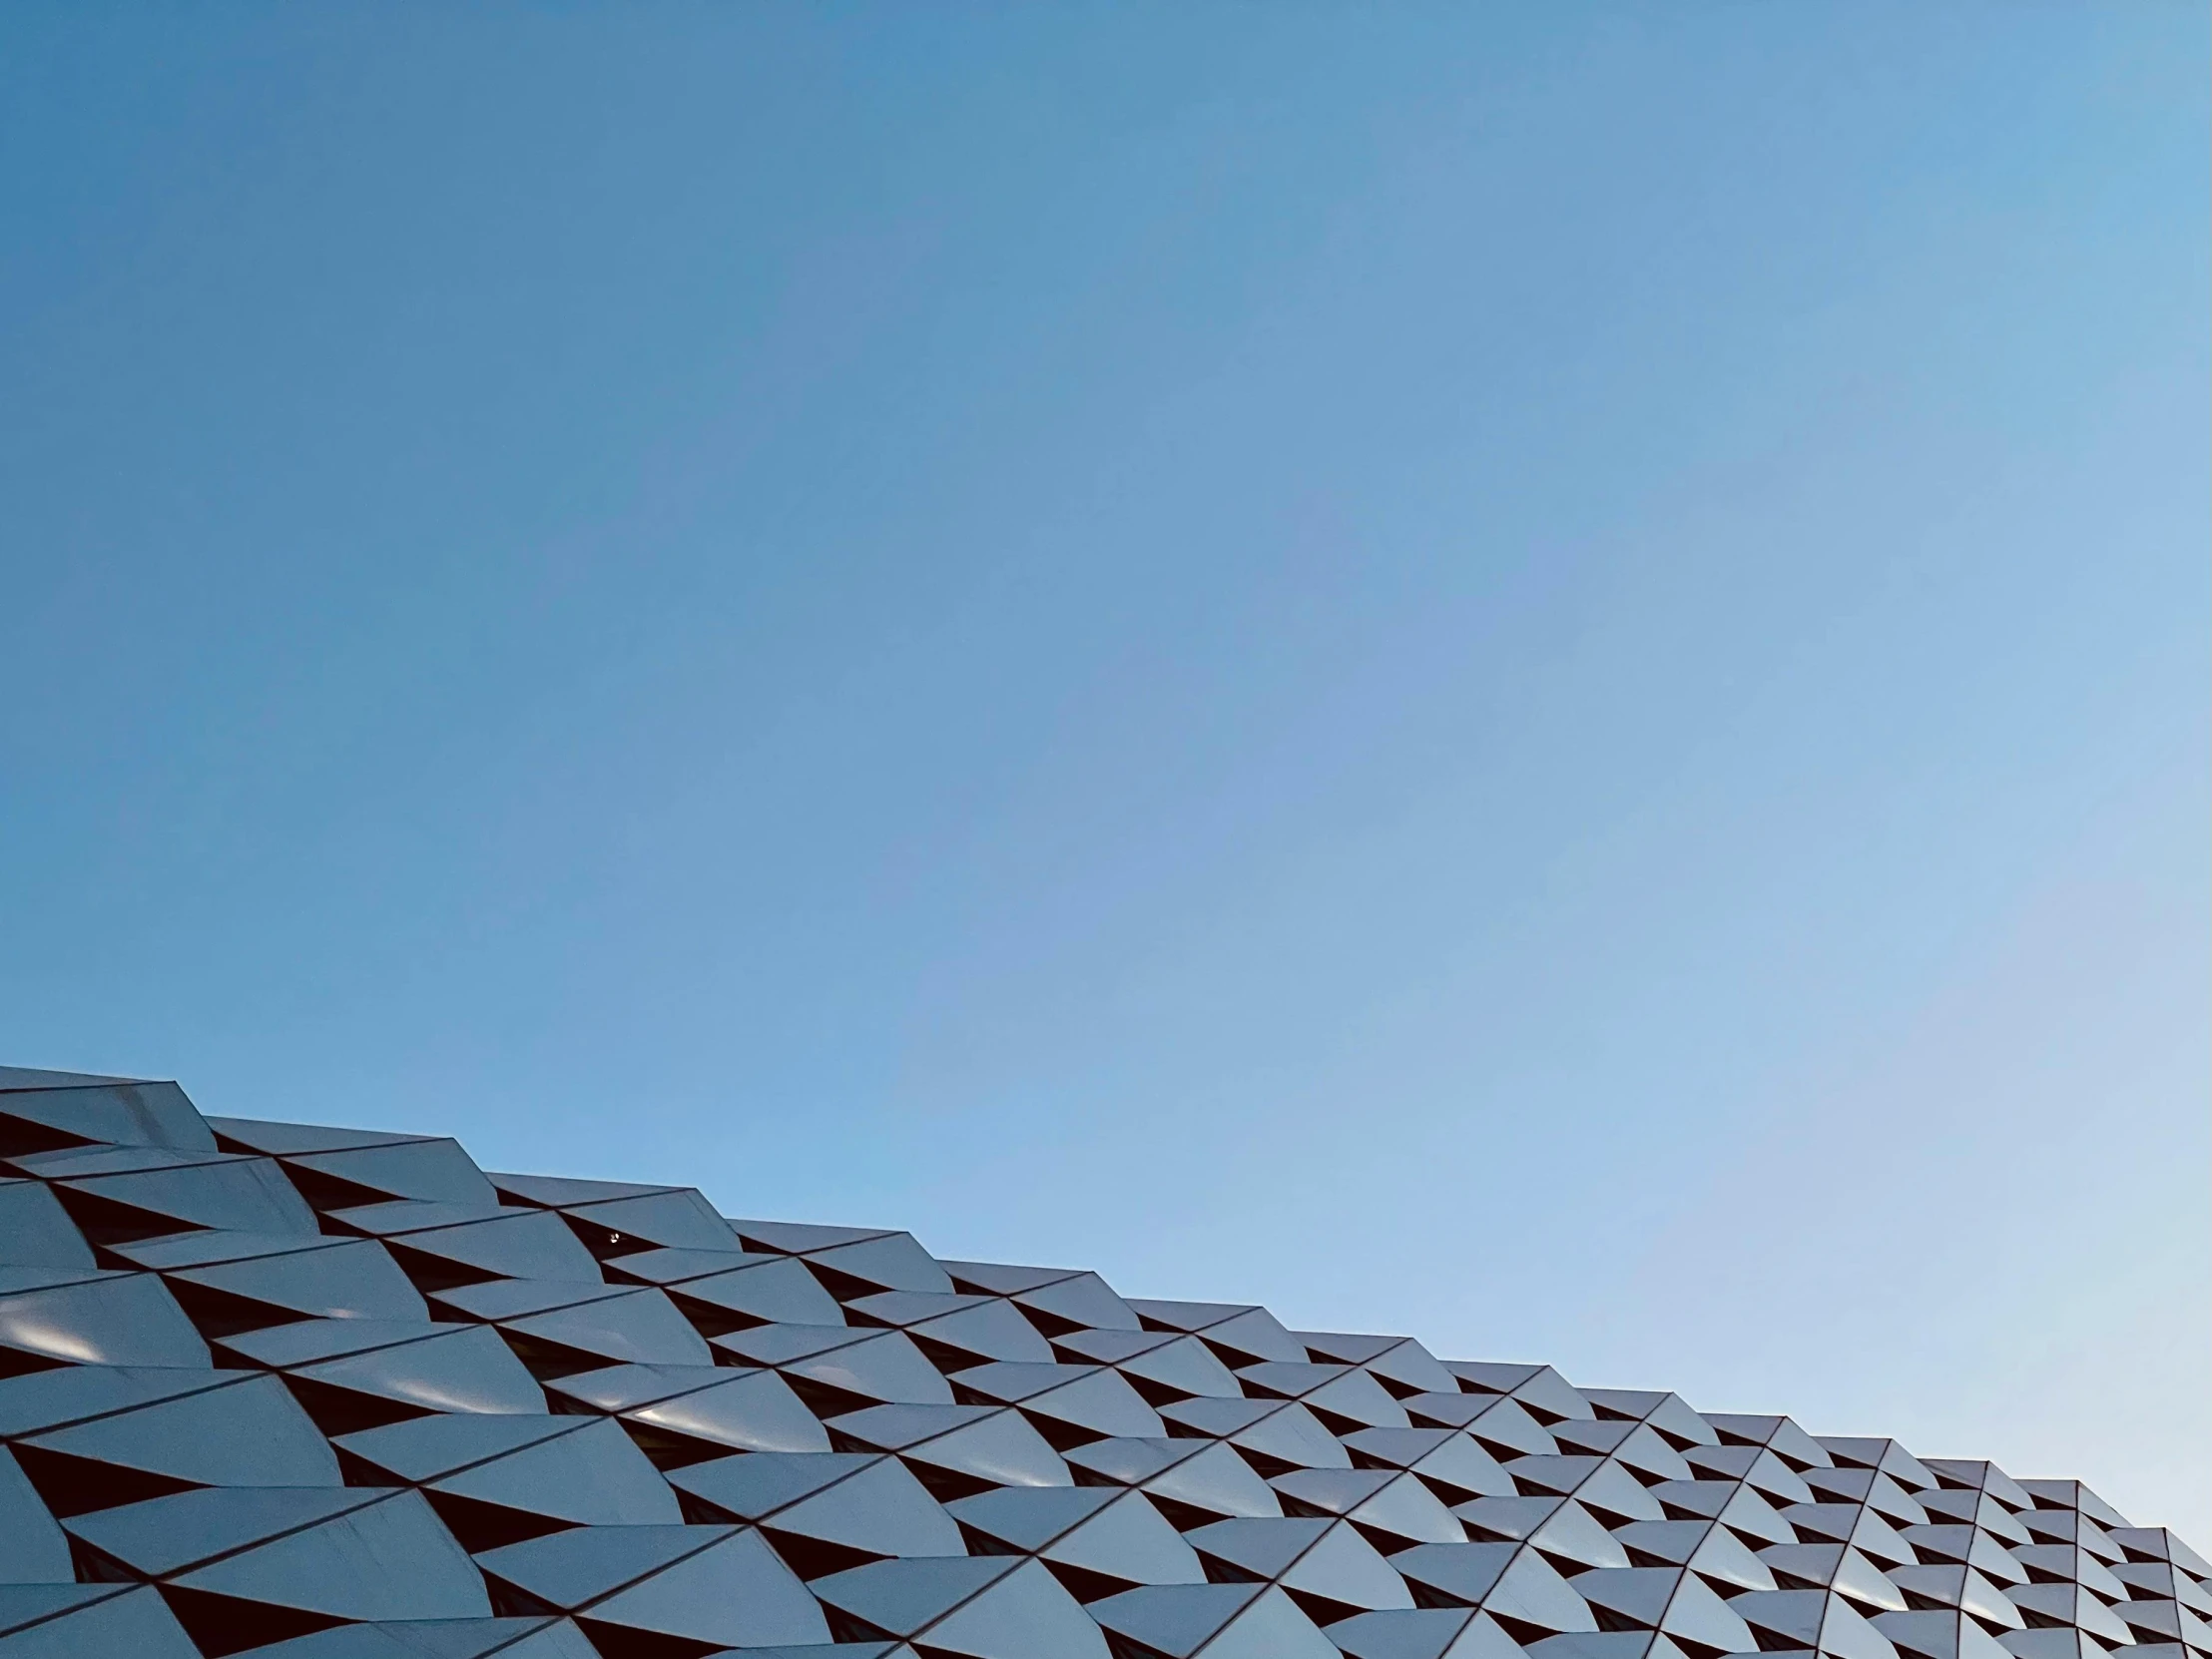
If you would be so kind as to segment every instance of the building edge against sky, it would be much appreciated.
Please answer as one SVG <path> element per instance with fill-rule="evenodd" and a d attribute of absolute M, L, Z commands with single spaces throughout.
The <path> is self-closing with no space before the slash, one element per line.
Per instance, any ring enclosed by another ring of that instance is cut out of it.
<path fill-rule="evenodd" d="M 2212 1567 L 2164 1528 L 2134 1525 L 2075 1478 L 2015 1477 L 1983 1460 L 1917 1455 L 1892 1439 L 1813 1435 L 1784 1416 L 1700 1412 L 1671 1392 L 1577 1386 L 1541 1364 L 1438 1360 L 1410 1338 L 1289 1331 L 1259 1306 L 1125 1299 L 1091 1272 L 937 1260 L 901 1231 L 724 1218 L 695 1189 L 483 1173 L 452 1139 L 205 1117 L 174 1083 L 0 1069 L 0 1654 L 484 1659 L 681 1659 L 733 1649 L 861 1656 L 1405 1659 L 1699 1659 L 1762 1651 L 1882 1659 L 2212 1659 Z"/>

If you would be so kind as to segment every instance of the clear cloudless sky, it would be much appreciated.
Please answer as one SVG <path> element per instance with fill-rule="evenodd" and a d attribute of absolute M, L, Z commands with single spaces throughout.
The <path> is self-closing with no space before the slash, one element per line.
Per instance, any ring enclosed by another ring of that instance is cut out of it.
<path fill-rule="evenodd" d="M 692 5 L 23 4 L 0 14 L 0 1062 L 180 1078 L 206 1111 L 458 1133 L 487 1166 L 698 1184 L 731 1213 L 910 1227 L 940 1255 L 1097 1266 L 1126 1293 L 1266 1302 L 1296 1327 L 1412 1332 L 1444 1356 L 1550 1360 L 1568 1376 L 2089 1480 L 2129 1512 L 2212 1541 L 2212 795 L 2208 12 L 2197 3 Z"/>

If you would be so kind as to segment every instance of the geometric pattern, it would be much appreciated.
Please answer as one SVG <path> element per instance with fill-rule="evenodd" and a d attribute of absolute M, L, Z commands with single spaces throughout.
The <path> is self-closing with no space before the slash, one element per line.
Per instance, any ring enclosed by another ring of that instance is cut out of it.
<path fill-rule="evenodd" d="M 2015 1479 L 1986 1461 L 1916 1456 L 1891 1439 L 1813 1436 L 1785 1416 L 1701 1413 L 1670 1392 L 1574 1386 L 1542 1365 L 1442 1361 L 1404 1337 L 1290 1331 L 1259 1306 L 1124 1299 L 1093 1272 L 936 1260 L 905 1232 L 724 1218 L 694 1189 L 483 1173 L 452 1140 L 202 1116 L 176 1085 L 0 1069 L 0 1659 L 690 1659 L 720 1652 L 871 1659 L 1703 1659 L 1739 1652 L 1914 1659 L 2212 1659 L 2212 1567 L 2164 1529 L 2134 1526 L 2076 1480 Z"/>

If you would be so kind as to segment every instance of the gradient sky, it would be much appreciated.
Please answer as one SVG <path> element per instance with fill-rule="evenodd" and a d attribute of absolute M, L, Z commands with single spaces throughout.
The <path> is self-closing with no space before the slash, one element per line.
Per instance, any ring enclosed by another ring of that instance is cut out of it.
<path fill-rule="evenodd" d="M 2197 4 L 1261 5 L 8 6 L 0 41 L 0 1062 L 180 1078 L 206 1111 L 457 1132 L 487 1166 L 700 1184 L 729 1212 L 910 1226 L 941 1255 L 1096 1265 L 1128 1293 L 1267 1302 L 1295 1326 L 1412 1332 L 1445 1356 L 1549 1360 L 1583 1383 L 1642 1386 L 2091 1482 L 2129 1512 L 2212 1543 L 2212 811 L 2208 13 Z"/>

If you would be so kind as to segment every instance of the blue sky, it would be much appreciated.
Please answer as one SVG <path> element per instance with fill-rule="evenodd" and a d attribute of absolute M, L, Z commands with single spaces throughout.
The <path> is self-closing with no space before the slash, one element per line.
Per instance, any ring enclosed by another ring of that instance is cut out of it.
<path fill-rule="evenodd" d="M 1585 1383 L 1642 1386 L 2090 1481 L 2135 1515 L 2212 1539 L 2212 972 L 2208 972 L 2208 105 L 2202 7 L 1916 4 L 1627 6 L 9 7 L 0 39 L 0 1061 L 179 1077 L 208 1111 L 458 1132 L 488 1166 L 698 1183 L 731 1212 L 909 1226 L 942 1255 L 1095 1264 L 1128 1293 L 1266 1301 L 1297 1326 L 1410 1331 L 1450 1357 L 1544 1358 Z"/>

